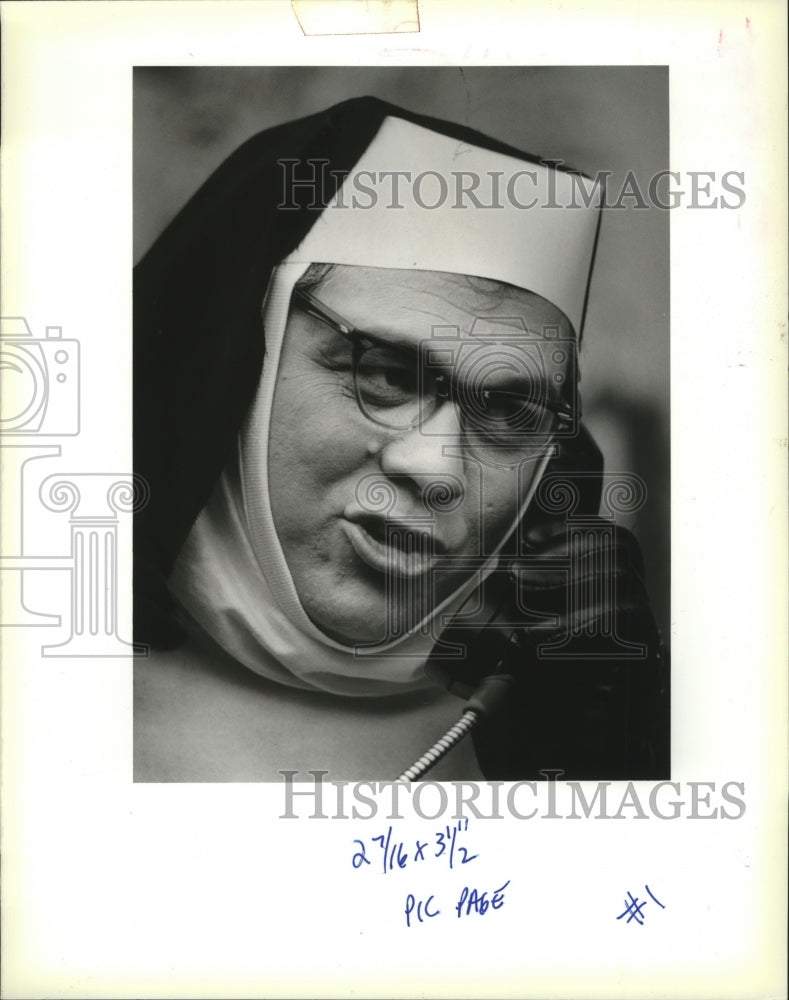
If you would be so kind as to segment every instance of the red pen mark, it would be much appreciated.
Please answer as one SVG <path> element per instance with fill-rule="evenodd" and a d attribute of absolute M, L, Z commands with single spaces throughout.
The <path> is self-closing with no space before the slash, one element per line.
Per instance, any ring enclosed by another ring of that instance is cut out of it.
<path fill-rule="evenodd" d="M 750 27 L 750 18 L 748 17 L 747 16 L 745 20 L 746 28 L 747 29 L 751 28 Z"/>

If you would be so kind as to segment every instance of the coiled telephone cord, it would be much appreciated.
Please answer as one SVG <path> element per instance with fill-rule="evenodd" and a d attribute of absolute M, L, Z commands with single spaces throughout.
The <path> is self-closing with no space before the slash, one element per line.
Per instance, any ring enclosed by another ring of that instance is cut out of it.
<path fill-rule="evenodd" d="M 458 744 L 473 728 L 481 717 L 491 716 L 503 701 L 514 680 L 513 676 L 506 674 L 495 674 L 484 678 L 466 705 L 460 719 L 412 765 L 404 771 L 397 781 L 410 782 L 418 780 L 430 770 Z"/>

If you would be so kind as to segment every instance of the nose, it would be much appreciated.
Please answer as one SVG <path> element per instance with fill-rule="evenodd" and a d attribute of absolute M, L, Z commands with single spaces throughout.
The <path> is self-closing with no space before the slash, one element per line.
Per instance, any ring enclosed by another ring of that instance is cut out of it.
<path fill-rule="evenodd" d="M 392 436 L 381 449 L 380 460 L 382 470 L 387 476 L 408 478 L 413 482 L 422 497 L 430 487 L 441 484 L 443 494 L 447 492 L 446 501 L 463 498 L 467 487 L 461 440 L 461 428 L 455 404 L 448 402 L 441 406 L 423 423 L 412 429 Z"/>

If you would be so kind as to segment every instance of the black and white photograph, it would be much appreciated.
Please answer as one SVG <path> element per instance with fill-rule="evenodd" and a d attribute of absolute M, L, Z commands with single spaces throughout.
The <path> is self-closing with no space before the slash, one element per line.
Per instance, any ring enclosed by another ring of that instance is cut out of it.
<path fill-rule="evenodd" d="M 193 1000 L 327 997 L 773 1000 L 786 994 L 787 722 L 787 158 L 785 5 L 769 0 L 637 4 L 415 0 L 0 0 L 2 62 L 0 400 L 2 1000 Z"/>
<path fill-rule="evenodd" d="M 547 768 L 581 779 L 669 778 L 669 312 L 668 207 L 678 196 L 669 170 L 668 67 L 567 68 L 142 68 L 135 70 L 135 233 L 143 245 L 134 280 L 134 463 L 150 494 L 135 529 L 135 639 L 153 648 L 135 667 L 135 780 L 147 781 L 273 781 L 281 769 L 322 769 L 340 779 L 400 777 L 538 779 Z"/>

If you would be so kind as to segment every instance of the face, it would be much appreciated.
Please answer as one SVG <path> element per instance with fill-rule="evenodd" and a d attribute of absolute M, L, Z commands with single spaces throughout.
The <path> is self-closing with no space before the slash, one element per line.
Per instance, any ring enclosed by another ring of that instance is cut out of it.
<path fill-rule="evenodd" d="M 350 645 L 384 642 L 414 627 L 491 555 L 513 529 L 548 445 L 542 422 L 539 437 L 523 431 L 524 398 L 534 399 L 535 385 L 552 400 L 571 373 L 570 327 L 563 314 L 544 299 L 525 291 L 459 275 L 338 266 L 309 291 L 318 302 L 369 336 L 354 384 L 352 343 L 293 300 L 285 335 L 272 408 L 269 444 L 269 487 L 274 526 L 304 611 L 325 634 Z M 363 412 L 354 386 L 361 386 Z M 491 410 L 480 422 L 480 407 Z M 557 352 L 556 335 L 565 350 Z"/>

